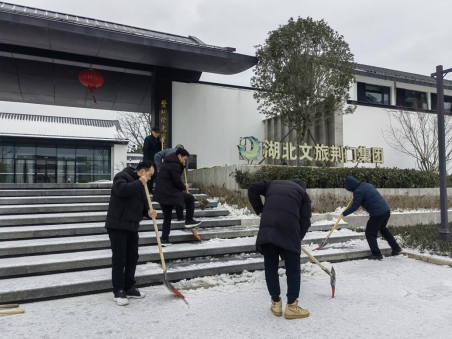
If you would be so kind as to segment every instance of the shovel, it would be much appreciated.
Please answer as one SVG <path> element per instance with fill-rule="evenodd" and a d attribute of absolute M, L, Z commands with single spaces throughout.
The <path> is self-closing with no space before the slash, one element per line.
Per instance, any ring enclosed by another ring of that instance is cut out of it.
<path fill-rule="evenodd" d="M 331 271 L 330 271 L 324 266 L 313 256 L 302 246 L 301 245 L 301 250 L 315 263 L 326 273 L 330 276 L 330 282 L 332 289 L 332 298 L 334 298 L 335 294 L 336 274 L 333 266 L 331 269 Z"/>
<path fill-rule="evenodd" d="M 313 250 L 320 250 L 324 248 L 329 238 L 333 232 L 336 228 L 338 224 L 342 218 L 342 215 L 341 215 L 336 222 L 330 231 L 327 236 L 320 245 L 316 248 Z M 348 209 L 352 203 L 353 201 L 353 199 L 351 199 L 347 205 L 345 209 Z"/>
<path fill-rule="evenodd" d="M 191 230 L 194 237 L 199 241 L 203 240 L 201 238 L 194 228 L 191 229 Z M 208 203 L 207 199 L 207 204 L 202 205 L 204 204 L 201 202 L 200 201 L 200 206 L 203 211 Z M 186 168 L 185 170 L 184 168 L 184 174 L 185 184 L 187 184 Z M 186 189 L 186 193 L 189 194 L 190 194 L 187 187 Z M 195 199 L 199 201 L 196 197 L 193 196 Z"/>
<path fill-rule="evenodd" d="M 167 275 L 167 271 L 164 257 L 162 247 L 158 230 L 157 222 L 156 222 L 155 218 L 152 218 L 158 246 L 159 250 L 160 257 L 162 265 L 163 273 L 163 282 L 167 289 L 179 297 L 183 299 L 184 302 L 188 305 L 187 301 L 185 299 L 184 295 L 181 294 L 169 281 Z M 150 210 L 153 211 L 152 203 L 150 197 L 149 191 L 147 185 L 145 184 L 144 186 L 147 199 Z"/>
<path fill-rule="evenodd" d="M 194 196 L 193 196 L 195 200 L 199 201 L 200 209 L 203 210 L 208 206 L 209 202 L 207 199 L 204 199 L 200 200 Z M 184 174 L 185 184 L 187 184 L 187 180 L 186 169 L 184 169 Z M 188 194 L 192 194 L 188 192 L 188 187 L 186 190 L 187 195 Z"/>

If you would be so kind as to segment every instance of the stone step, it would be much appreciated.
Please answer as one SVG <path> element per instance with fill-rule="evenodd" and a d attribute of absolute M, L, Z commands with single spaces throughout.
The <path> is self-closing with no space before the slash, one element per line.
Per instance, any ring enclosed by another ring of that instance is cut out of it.
<path fill-rule="evenodd" d="M 100 212 L 91 212 L 69 213 L 40 214 L 18 215 L 0 215 L 0 227 L 7 226 L 19 226 L 36 225 L 51 224 L 74 223 L 97 222 L 106 221 L 106 211 Z M 212 208 L 204 210 L 195 210 L 194 217 L 213 217 L 226 216 L 230 213 L 227 209 L 217 208 Z M 158 210 L 157 218 L 163 218 L 162 212 Z M 177 216 L 173 211 L 173 219 Z"/>
<path fill-rule="evenodd" d="M 111 188 L 105 189 L 107 188 L 79 189 L 73 189 L 69 188 L 65 189 L 2 189 L 0 183 L 0 197 L 24 197 L 47 196 L 77 196 L 84 195 L 82 196 L 91 195 L 111 195 Z M 189 192 L 193 194 L 199 194 L 199 189 L 195 188 L 189 188 Z"/>
<path fill-rule="evenodd" d="M 110 248 L 111 244 L 107 234 L 70 237 L 9 241 L 0 242 L 0 257 L 28 255 L 63 252 L 82 251 L 96 249 Z M 216 238 L 232 238 L 256 236 L 258 231 L 257 227 L 244 229 L 243 227 L 230 227 L 212 228 L 197 230 L 198 233 L 204 241 Z M 170 237 L 172 243 L 191 242 L 195 240 L 192 233 L 188 228 L 183 230 L 171 230 Z M 140 246 L 157 244 L 155 232 L 140 232 L 140 238 L 139 242 Z"/>
<path fill-rule="evenodd" d="M 54 196 L 35 196 L 13 197 L 0 197 L 0 206 L 5 205 L 27 205 L 50 204 L 61 204 L 84 203 L 108 203 L 110 199 L 110 190 L 108 190 L 108 194 L 100 195 L 88 195 L 72 196 L 68 195 Z M 192 194 L 199 200 L 208 198 L 207 194 Z"/>
<path fill-rule="evenodd" d="M 80 223 L 66 224 L 46 225 L 24 226 L 0 227 L 0 240 L 36 239 L 39 238 L 60 237 L 104 234 L 106 233 L 105 222 L 99 222 L 97 223 Z M 236 226 L 241 224 L 241 220 L 236 218 L 231 218 L 218 218 L 214 219 L 208 218 L 198 218 L 203 223 L 197 228 L 219 227 Z M 152 220 L 146 219 L 140 223 L 140 231 L 154 231 Z M 171 230 L 181 229 L 185 229 L 184 225 L 184 221 L 179 221 L 173 220 L 171 224 Z M 159 219 L 157 223 L 159 229 L 161 231 L 163 220 Z"/>
<path fill-rule="evenodd" d="M 111 268 L 51 274 L 46 275 L 4 279 L 0 280 L 0 303 L 19 303 L 44 299 L 66 297 L 81 294 L 111 291 Z M 254 253 L 244 255 L 235 255 L 224 258 L 200 258 L 194 261 L 168 262 L 168 279 L 173 282 L 185 279 L 223 274 L 238 274 L 245 271 L 263 270 L 263 257 Z M 312 248 L 307 247 L 320 262 L 335 262 L 360 259 L 371 255 L 366 241 L 356 242 L 353 246 L 345 248 L 329 249 L 316 252 L 312 252 Z M 136 278 L 138 286 L 148 286 L 154 284 L 162 284 L 162 270 L 160 264 L 154 263 L 148 263 L 137 266 Z M 380 249 L 384 255 L 389 255 L 391 250 L 386 243 L 379 243 Z M 327 276 L 325 282 L 325 295 L 329 296 L 331 290 Z M 340 295 L 340 285 L 341 277 L 340 272 L 336 272 L 338 284 L 336 294 Z M 309 258 L 302 253 L 301 258 L 302 264 L 309 262 Z M 161 293 L 170 293 L 162 286 Z M 326 264 L 327 268 L 331 269 L 331 264 Z M 282 261 L 279 266 L 284 266 Z M 173 245 L 174 248 L 180 245 Z"/>
<path fill-rule="evenodd" d="M 35 239 L 8 241 L 0 241 L 0 257 L 28 255 L 34 255 L 38 254 L 77 251 L 95 249 L 110 248 L 110 241 L 108 235 L 104 233 L 96 235 Z M 253 227 L 233 226 L 221 226 L 216 228 L 198 229 L 198 233 L 204 241 L 216 238 L 224 238 L 247 237 L 256 236 L 259 230 L 258 226 Z M 175 243 L 184 242 L 190 242 L 194 241 L 192 233 L 189 229 L 176 230 L 173 228 L 171 232 L 171 242 Z M 153 245 L 157 243 L 154 230 L 140 232 L 140 245 Z M 310 230 L 315 232 L 315 229 Z"/>
<path fill-rule="evenodd" d="M 33 274 L 47 274 L 52 272 L 98 268 L 111 265 L 111 249 L 86 251 L 56 254 L 51 254 L 0 259 L 0 279 L 8 277 L 19 276 L 23 276 Z M 255 237 L 245 237 L 247 238 L 225 239 L 213 239 L 208 241 L 188 243 L 175 244 L 164 249 L 165 259 L 173 260 L 206 256 L 231 255 L 246 252 L 255 252 Z M 344 242 L 352 240 L 359 240 L 363 239 L 364 234 L 355 232 L 348 230 L 334 232 L 329 241 L 330 245 L 336 242 Z M 138 249 L 140 254 L 139 263 L 145 263 L 151 261 L 156 261 L 160 260 L 158 246 L 143 246 Z M 308 232 L 302 244 L 320 243 L 324 238 L 325 234 L 317 232 Z"/>
<path fill-rule="evenodd" d="M 42 190 L 57 189 L 62 190 L 75 189 L 79 190 L 86 189 L 111 189 L 112 185 L 112 181 L 108 182 L 83 183 L 24 183 L 6 184 L 4 183 L 0 184 L 0 190 Z"/>
<path fill-rule="evenodd" d="M 52 213 L 59 213 L 82 212 L 104 211 L 108 210 L 109 202 L 97 203 L 71 203 L 49 204 L 27 205 L 0 205 L 0 215 L 20 215 L 29 214 Z M 209 200 L 209 202 L 205 208 L 213 208 L 218 206 L 218 202 L 213 200 Z M 156 202 L 152 202 L 153 208 L 157 210 L 161 210 L 160 204 Z M 195 200 L 195 208 L 199 208 L 199 202 Z"/>

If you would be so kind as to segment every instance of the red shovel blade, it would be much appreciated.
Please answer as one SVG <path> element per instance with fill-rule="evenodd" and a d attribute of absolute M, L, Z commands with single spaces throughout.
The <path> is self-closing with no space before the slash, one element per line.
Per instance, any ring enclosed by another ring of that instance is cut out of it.
<path fill-rule="evenodd" d="M 201 238 L 197 232 L 193 229 L 191 230 L 194 237 L 199 241 L 201 241 Z"/>

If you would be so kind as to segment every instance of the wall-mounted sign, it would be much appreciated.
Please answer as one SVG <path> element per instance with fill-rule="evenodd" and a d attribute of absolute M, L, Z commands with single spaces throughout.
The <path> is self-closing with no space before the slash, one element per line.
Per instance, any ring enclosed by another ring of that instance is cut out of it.
<path fill-rule="evenodd" d="M 168 101 L 165 95 L 161 94 L 160 93 L 159 107 L 158 116 L 159 120 L 160 132 L 160 137 L 162 142 L 163 148 L 167 148 L 168 144 L 167 143 L 168 139 L 169 121 L 168 112 L 169 108 L 168 105 Z"/>
<path fill-rule="evenodd" d="M 245 137 L 240 139 L 238 147 L 240 159 L 250 161 L 256 160 L 261 154 L 263 158 L 276 159 L 290 161 L 300 160 L 319 161 L 337 163 L 370 163 L 383 164 L 384 160 L 383 148 L 361 146 L 357 147 L 317 144 L 313 146 L 305 144 L 296 146 L 291 142 L 278 142 L 267 140 L 260 142 L 254 137 Z"/>

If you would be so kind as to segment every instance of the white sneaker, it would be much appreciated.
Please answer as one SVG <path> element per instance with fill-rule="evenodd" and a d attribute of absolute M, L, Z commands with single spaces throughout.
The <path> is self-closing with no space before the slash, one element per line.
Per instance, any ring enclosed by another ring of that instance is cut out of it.
<path fill-rule="evenodd" d="M 123 290 L 121 290 L 119 291 L 114 293 L 114 298 L 113 298 L 116 303 L 120 306 L 124 306 L 129 304 L 129 302 L 126 295 L 125 294 Z"/>

